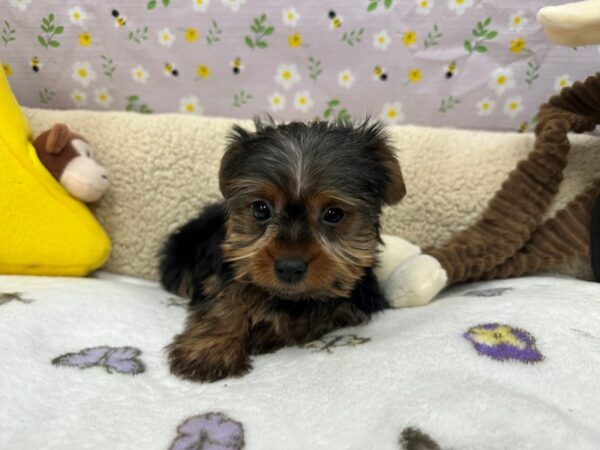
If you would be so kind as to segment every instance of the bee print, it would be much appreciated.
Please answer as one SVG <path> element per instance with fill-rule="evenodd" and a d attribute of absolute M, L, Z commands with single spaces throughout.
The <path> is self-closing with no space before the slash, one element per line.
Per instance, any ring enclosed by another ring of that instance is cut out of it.
<path fill-rule="evenodd" d="M 388 76 L 385 69 L 379 66 L 375 66 L 373 72 L 373 77 L 374 79 L 378 79 L 382 81 L 387 81 L 388 77 Z"/>
<path fill-rule="evenodd" d="M 42 67 L 43 65 L 40 60 L 39 57 L 35 56 L 30 60 L 31 69 L 32 67 L 33 72 L 38 73 Z"/>
<path fill-rule="evenodd" d="M 241 59 L 240 57 L 236 57 L 231 63 L 232 70 L 233 74 L 237 75 L 238 74 L 243 70 L 244 66 L 241 61 Z"/>
<path fill-rule="evenodd" d="M 451 79 L 457 72 L 457 70 L 456 63 L 453 61 L 444 68 L 445 78 L 447 79 Z"/>
<path fill-rule="evenodd" d="M 522 122 L 519 126 L 517 130 L 518 133 L 522 133 L 526 131 L 528 127 L 528 122 Z"/>
<path fill-rule="evenodd" d="M 179 73 L 178 71 L 173 64 L 166 62 L 164 66 L 164 72 L 166 76 L 169 76 L 178 77 Z"/>
<path fill-rule="evenodd" d="M 115 27 L 120 28 L 125 26 L 127 22 L 127 18 L 119 13 L 119 11 L 115 9 L 113 9 L 111 13 L 112 15 L 115 19 Z"/>
<path fill-rule="evenodd" d="M 334 30 L 339 28 L 342 26 L 343 20 L 340 16 L 338 16 L 334 10 L 330 10 L 328 13 L 328 17 L 330 21 L 330 29 Z"/>

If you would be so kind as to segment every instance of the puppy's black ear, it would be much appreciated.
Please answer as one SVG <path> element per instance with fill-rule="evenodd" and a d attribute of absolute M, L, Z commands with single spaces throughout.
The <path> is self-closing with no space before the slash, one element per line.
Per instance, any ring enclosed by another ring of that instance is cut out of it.
<path fill-rule="evenodd" d="M 382 172 L 381 181 L 381 191 L 383 200 L 386 204 L 391 205 L 397 204 L 405 196 L 406 191 L 399 163 L 396 157 L 396 151 L 390 142 L 390 138 L 384 124 L 380 122 L 367 120 L 357 128 L 362 133 L 364 133 L 369 151 L 373 154 L 376 160 L 379 164 Z"/>
<path fill-rule="evenodd" d="M 245 151 L 248 144 L 252 140 L 253 133 L 245 129 L 238 125 L 234 125 L 228 137 L 228 143 L 224 154 L 221 160 L 219 175 L 219 185 L 222 196 L 227 197 L 229 192 L 229 185 L 233 177 L 236 165 L 236 161 L 239 165 L 241 154 Z"/>

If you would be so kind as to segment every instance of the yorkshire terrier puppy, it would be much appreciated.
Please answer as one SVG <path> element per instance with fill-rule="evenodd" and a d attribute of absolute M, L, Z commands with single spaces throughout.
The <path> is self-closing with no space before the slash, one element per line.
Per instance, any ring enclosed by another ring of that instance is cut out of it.
<path fill-rule="evenodd" d="M 213 381 L 246 373 L 251 367 L 250 356 L 313 340 L 337 328 L 363 323 L 374 313 L 387 307 L 372 270 L 377 261 L 377 248 L 380 241 L 380 217 L 382 206 L 398 203 L 406 193 L 399 165 L 382 123 L 367 121 L 357 125 L 320 122 L 304 123 L 295 122 L 279 125 L 257 121 L 254 133 L 235 126 L 221 163 L 219 179 L 224 201 L 207 207 L 194 219 L 169 236 L 162 252 L 160 267 L 162 285 L 169 291 L 192 298 L 184 331 L 167 347 L 171 372 L 181 377 L 198 381 Z"/>

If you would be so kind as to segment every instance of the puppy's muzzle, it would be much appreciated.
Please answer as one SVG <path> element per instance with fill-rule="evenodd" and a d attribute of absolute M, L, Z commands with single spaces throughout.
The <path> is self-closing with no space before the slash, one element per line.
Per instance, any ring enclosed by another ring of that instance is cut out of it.
<path fill-rule="evenodd" d="M 306 263 L 300 259 L 296 258 L 281 258 L 276 261 L 274 267 L 279 280 L 286 283 L 293 284 L 300 282 L 305 277 L 307 270 Z"/>

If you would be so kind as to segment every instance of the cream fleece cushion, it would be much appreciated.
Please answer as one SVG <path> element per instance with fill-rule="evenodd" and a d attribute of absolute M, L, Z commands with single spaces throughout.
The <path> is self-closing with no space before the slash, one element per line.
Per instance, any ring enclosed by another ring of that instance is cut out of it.
<path fill-rule="evenodd" d="M 109 271 L 152 279 L 157 277 L 157 254 L 166 235 L 198 212 L 202 205 L 220 199 L 217 174 L 228 131 L 235 121 L 227 119 L 194 117 L 179 115 L 144 115 L 120 112 L 60 111 L 32 109 L 24 109 L 35 136 L 59 121 L 89 139 L 95 158 L 110 171 L 112 185 L 105 197 L 92 208 L 113 241 L 112 255 L 105 267 Z M 456 231 L 473 222 L 510 171 L 532 148 L 533 136 L 529 134 L 499 133 L 405 126 L 397 126 L 390 129 L 395 142 L 403 171 L 408 193 L 399 206 L 386 209 L 384 217 L 384 232 L 398 235 L 421 246 L 440 243 Z M 553 209 L 564 206 L 593 179 L 600 174 L 600 139 L 589 136 L 574 136 L 572 150 L 561 190 Z M 561 271 L 588 279 L 592 273 L 586 261 L 581 261 L 576 265 Z M 249 126 L 248 121 L 236 121 L 243 125 Z"/>

